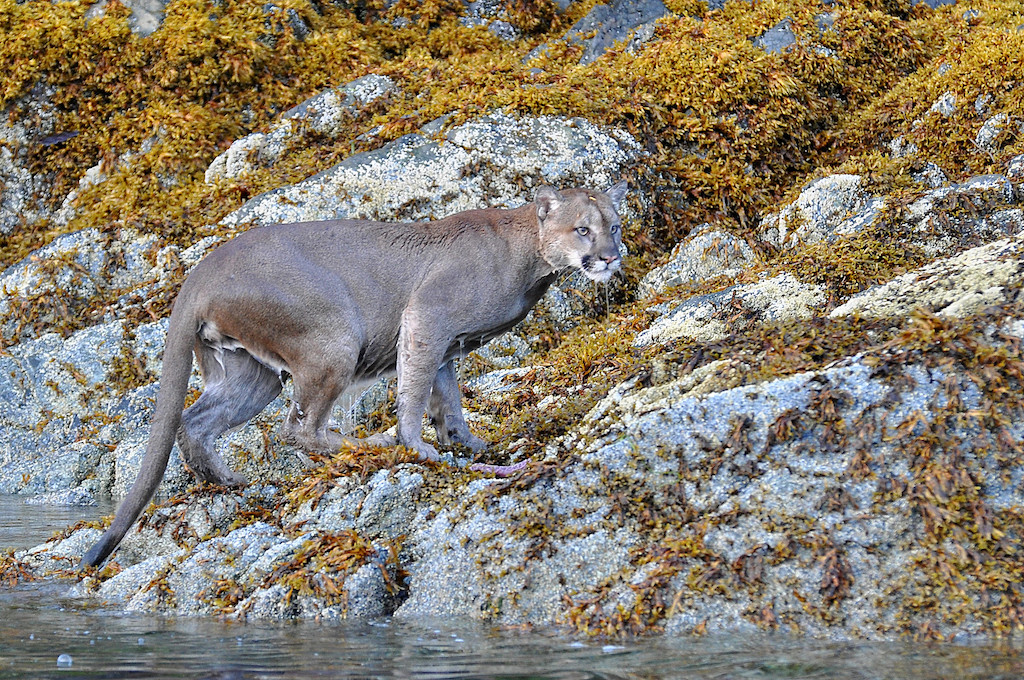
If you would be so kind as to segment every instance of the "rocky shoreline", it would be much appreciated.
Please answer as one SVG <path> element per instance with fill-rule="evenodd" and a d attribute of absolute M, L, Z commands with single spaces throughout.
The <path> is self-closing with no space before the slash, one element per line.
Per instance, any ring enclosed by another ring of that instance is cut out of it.
<path fill-rule="evenodd" d="M 102 530 L 81 524 L 34 548 L 0 556 L 0 583 L 47 576 L 65 577 L 74 596 L 118 602 L 125 610 L 238 618 L 467 617 L 506 625 L 561 625 L 583 634 L 609 635 L 780 629 L 820 637 L 967 639 L 1012 635 L 1023 626 L 1024 451 L 1024 119 L 1019 62 L 989 91 L 977 91 L 975 72 L 948 62 L 958 48 L 940 46 L 935 57 L 904 73 L 900 93 L 944 89 L 934 100 L 905 106 L 884 92 L 834 118 L 849 143 L 900 106 L 916 116 L 836 160 L 785 175 L 790 183 L 755 216 L 700 197 L 715 181 L 680 164 L 678 176 L 650 184 L 657 145 L 634 126 L 505 107 L 462 118 L 437 118 L 387 140 L 372 116 L 404 94 L 400 81 L 373 73 L 315 94 L 247 135 L 227 140 L 190 177 L 213 195 L 302 162 L 305 146 L 325 144 L 343 157 L 314 174 L 274 184 L 181 239 L 169 239 L 141 219 L 79 228 L 89 210 L 79 200 L 115 190 L 162 142 L 85 167 L 73 193 L 41 199 L 47 173 L 25 160 L 31 134 L 59 134 L 53 88 L 37 87 L 13 104 L 3 133 L 3 234 L 60 225 L 55 236 L 0 272 L 0 490 L 35 502 L 78 503 L 125 492 L 139 467 L 156 387 L 168 305 L 184 273 L 218 243 L 252 224 L 351 217 L 415 221 L 475 207 L 522 205 L 539 185 L 606 187 L 625 176 L 634 188 L 624 218 L 632 264 L 607 290 L 570 278 L 554 288 L 522 326 L 461 362 L 470 427 L 493 442 L 486 462 L 530 461 L 524 473 L 503 480 L 467 471 L 467 451 L 448 451 L 442 464 L 423 465 L 401 450 L 353 450 L 314 460 L 275 439 L 290 390 L 221 444 L 226 460 L 254 483 L 242 491 L 194 487 L 175 451 L 157 504 L 101 571 L 80 575 L 69 571 Z M 565 78 L 614 59 L 641 58 L 679 43 L 664 26 L 691 20 L 704 31 L 735 30 L 747 4 L 736 1 L 694 19 L 676 5 L 619 2 L 599 6 L 557 36 L 535 33 L 531 62 L 557 67 L 543 51 L 578 50 Z M 845 5 L 828 16 L 802 4 L 777 8 L 788 19 L 750 37 L 750 48 L 771 59 L 837 59 L 828 36 L 859 10 L 880 23 L 882 11 Z M 884 19 L 918 40 L 933 39 L 931 13 L 958 17 L 965 35 L 1012 53 L 1024 39 L 995 2 L 968 18 L 968 7 L 903 8 Z M 391 426 L 390 385 L 383 381 L 336 407 L 340 428 Z M 462 19 L 510 45 L 529 43 L 503 4 L 472 3 Z M 665 215 L 674 200 L 680 216 L 695 217 L 683 231 Z M 946 128 L 953 151 L 926 135 Z M 754 164 L 729 182 L 756 181 Z"/>

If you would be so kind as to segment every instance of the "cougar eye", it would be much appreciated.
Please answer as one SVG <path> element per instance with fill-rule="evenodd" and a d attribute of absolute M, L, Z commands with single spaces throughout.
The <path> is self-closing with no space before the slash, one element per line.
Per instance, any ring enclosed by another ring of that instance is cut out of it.
<path fill-rule="evenodd" d="M 611 234 L 615 234 L 619 232 L 620 228 L 620 224 L 612 224 L 610 228 L 610 232 Z"/>
<path fill-rule="evenodd" d="M 588 235 L 590 231 L 588 227 L 584 226 L 579 226 L 581 227 L 577 227 L 575 231 L 576 231 L 579 235 L 584 236 Z"/>

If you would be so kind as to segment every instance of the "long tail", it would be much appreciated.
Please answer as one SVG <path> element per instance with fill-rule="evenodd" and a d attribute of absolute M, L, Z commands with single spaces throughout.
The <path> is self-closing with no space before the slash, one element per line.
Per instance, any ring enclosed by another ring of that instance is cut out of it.
<path fill-rule="evenodd" d="M 146 450 L 137 478 L 121 503 L 110 526 L 100 539 L 82 558 L 78 568 L 100 565 L 117 546 L 151 499 L 162 480 L 180 423 L 192 365 L 192 352 L 197 330 L 197 323 L 189 305 L 179 296 L 171 315 L 165 344 L 160 385 Z"/>

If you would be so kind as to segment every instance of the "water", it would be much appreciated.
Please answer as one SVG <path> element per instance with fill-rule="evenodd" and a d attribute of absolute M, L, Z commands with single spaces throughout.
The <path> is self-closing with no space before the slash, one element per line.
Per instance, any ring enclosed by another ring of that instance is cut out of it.
<path fill-rule="evenodd" d="M 66 598 L 67 582 L 49 581 L 0 590 L 0 678 L 76 679 L 97 678 L 180 678 L 225 680 L 295 678 L 539 678 L 565 679 L 614 678 L 684 678 L 728 680 L 821 679 L 832 680 L 1024 678 L 1024 655 L 1014 647 L 812 642 L 784 635 L 717 636 L 605 642 L 573 639 L 557 632 L 498 629 L 465 621 L 423 621 L 359 620 L 332 624 L 311 622 L 247 623 L 123 614 L 89 602 Z M 0 547 L 42 541 L 63 523 L 96 517 L 110 509 L 86 508 L 60 509 L 22 505 L 22 499 L 0 498 Z"/>
<path fill-rule="evenodd" d="M 29 505 L 25 503 L 26 496 L 0 494 L 0 551 L 10 548 L 24 548 L 36 546 L 46 541 L 56 532 L 64 529 L 82 520 L 94 520 L 114 512 L 116 504 L 111 501 L 105 501 L 96 506 L 85 507 L 75 506 Z"/>

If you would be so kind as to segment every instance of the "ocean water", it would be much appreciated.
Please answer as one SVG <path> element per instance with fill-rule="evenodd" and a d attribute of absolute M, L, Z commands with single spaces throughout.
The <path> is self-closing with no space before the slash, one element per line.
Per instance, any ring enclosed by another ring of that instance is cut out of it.
<path fill-rule="evenodd" d="M 1016 645 L 952 645 L 816 641 L 780 634 L 605 640 L 577 639 L 560 630 L 499 628 L 465 620 L 354 620 L 340 623 L 296 622 L 237 622 L 205 618 L 187 619 L 123 613 L 104 604 L 66 597 L 68 583 L 54 580 L 0 588 L 0 678 L 183 678 L 227 680 L 297 678 L 562 678 L 826 679 L 960 680 L 1024 677 L 1024 655 Z M 0 547 L 36 545 L 67 524 L 109 513 L 110 508 L 52 508 L 24 505 L 22 498 L 0 496 Z"/>

